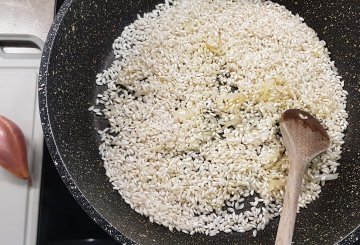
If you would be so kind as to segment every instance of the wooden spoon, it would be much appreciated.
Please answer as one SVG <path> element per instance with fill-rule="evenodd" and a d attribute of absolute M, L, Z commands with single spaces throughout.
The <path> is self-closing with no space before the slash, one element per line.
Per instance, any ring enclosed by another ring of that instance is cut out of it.
<path fill-rule="evenodd" d="M 298 204 L 299 194 L 301 187 L 303 178 L 309 164 L 314 157 L 323 152 L 329 147 L 330 143 L 329 137 L 325 130 L 318 120 L 305 111 L 294 109 L 289 109 L 283 113 L 280 122 L 280 129 L 285 147 L 289 158 L 290 164 L 283 206 L 275 243 L 277 245 L 291 245 Z"/>

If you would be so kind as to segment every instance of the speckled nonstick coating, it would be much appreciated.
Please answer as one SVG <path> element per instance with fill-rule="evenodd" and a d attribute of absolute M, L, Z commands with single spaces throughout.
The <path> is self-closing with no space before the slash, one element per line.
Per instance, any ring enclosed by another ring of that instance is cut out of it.
<path fill-rule="evenodd" d="M 114 39 L 122 33 L 122 28 L 133 21 L 138 13 L 151 10 L 160 1 L 152 0 L 100 0 L 67 0 L 58 14 L 49 34 L 41 62 L 39 95 L 41 115 L 47 145 L 60 175 L 74 197 L 94 221 L 117 240 L 131 244 L 135 242 L 144 244 L 273 244 L 278 223 L 278 218 L 271 222 L 256 238 L 252 237 L 251 232 L 245 233 L 220 234 L 214 237 L 196 234 L 192 236 L 177 232 L 172 233 L 167 228 L 150 223 L 147 218 L 133 211 L 112 188 L 107 178 L 98 153 L 99 140 L 96 131 L 105 125 L 105 121 L 86 110 L 94 103 L 96 95 L 103 89 L 95 85 L 95 75 L 110 64 L 113 59 L 111 45 Z M 320 197 L 298 215 L 294 239 L 295 244 L 333 244 L 352 233 L 342 244 L 355 244 L 360 234 L 360 155 L 359 124 L 359 60 L 360 6 L 357 0 L 333 0 L 329 1 L 309 0 L 279 0 L 278 2 L 303 17 L 308 25 L 317 31 L 321 39 L 325 40 L 338 69 L 345 82 L 345 87 L 349 94 L 348 100 L 349 126 L 346 133 L 344 151 L 342 155 L 339 179 L 326 184 Z"/>

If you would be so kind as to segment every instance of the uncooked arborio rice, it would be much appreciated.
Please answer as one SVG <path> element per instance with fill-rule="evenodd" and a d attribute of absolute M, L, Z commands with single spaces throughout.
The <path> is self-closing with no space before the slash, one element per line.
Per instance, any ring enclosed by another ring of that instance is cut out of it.
<path fill-rule="evenodd" d="M 125 28 L 120 37 L 115 40 L 113 47 L 116 59 L 110 68 L 97 75 L 96 84 L 108 86 L 104 93 L 97 96 L 96 107 L 88 108 L 99 116 L 103 114 L 111 126 L 99 132 L 102 142 L 99 148 L 107 174 L 114 188 L 135 211 L 149 217 L 150 221 L 190 234 L 201 233 L 212 236 L 220 232 L 243 232 L 252 230 L 254 236 L 268 224 L 281 210 L 288 164 L 279 133 L 279 117 L 287 108 L 299 108 L 308 111 L 317 117 L 325 127 L 331 139 L 331 146 L 327 152 L 313 160 L 304 180 L 299 206 L 304 207 L 318 197 L 325 181 L 336 179 L 347 116 L 345 109 L 347 93 L 325 46 L 325 42 L 319 40 L 316 33 L 304 23 L 301 17 L 294 15 L 279 4 L 254 0 L 174 0 L 158 5 L 155 10 L 138 17 L 136 21 Z"/>

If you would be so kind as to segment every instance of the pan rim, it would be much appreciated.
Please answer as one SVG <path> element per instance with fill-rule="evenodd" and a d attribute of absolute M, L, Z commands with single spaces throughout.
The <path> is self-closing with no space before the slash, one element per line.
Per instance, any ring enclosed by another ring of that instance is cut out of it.
<path fill-rule="evenodd" d="M 53 136 L 52 126 L 48 111 L 47 85 L 48 75 L 48 66 L 52 51 L 53 46 L 57 36 L 59 28 L 67 12 L 71 7 L 74 0 L 65 0 L 55 17 L 48 34 L 42 53 L 39 74 L 38 94 L 40 114 L 45 142 L 58 173 L 69 191 L 76 201 L 92 220 L 100 227 L 116 240 L 130 245 L 136 243 L 119 231 L 94 208 L 90 203 L 82 192 L 78 187 L 66 166 L 59 151 L 55 138 Z"/>

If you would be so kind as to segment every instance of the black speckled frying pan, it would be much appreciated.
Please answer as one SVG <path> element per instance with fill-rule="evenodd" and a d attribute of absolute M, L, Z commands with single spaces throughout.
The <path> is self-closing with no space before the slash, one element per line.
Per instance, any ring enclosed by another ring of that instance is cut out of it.
<path fill-rule="evenodd" d="M 107 178 L 98 151 L 99 139 L 95 130 L 103 127 L 105 122 L 88 111 L 89 106 L 94 103 L 96 95 L 101 92 L 101 88 L 97 87 L 94 82 L 95 75 L 109 65 L 113 59 L 111 46 L 113 41 L 122 31 L 123 27 L 135 20 L 137 14 L 152 10 L 159 0 L 67 0 L 62 7 L 52 27 L 46 43 L 42 58 L 40 88 L 39 92 L 41 116 L 47 144 L 60 175 L 67 186 L 79 203 L 93 219 L 97 223 L 117 240 L 131 244 L 216 244 L 273 244 L 279 219 L 274 220 L 254 239 L 251 234 L 220 234 L 214 237 L 196 234 L 192 236 L 177 232 L 172 233 L 167 228 L 150 223 L 147 218 L 133 211 L 112 188 Z M 303 17 L 308 25 L 316 30 L 321 39 L 325 40 L 339 71 L 345 82 L 345 87 L 349 94 L 348 101 L 349 125 L 346 135 L 340 170 L 340 179 L 328 182 L 324 188 L 320 198 L 315 201 L 298 216 L 294 238 L 295 244 L 317 245 L 322 244 L 333 244 L 342 240 L 342 244 L 355 244 L 360 235 L 360 153 L 359 122 L 360 42 L 360 0 L 279 0 L 278 2 Z"/>

